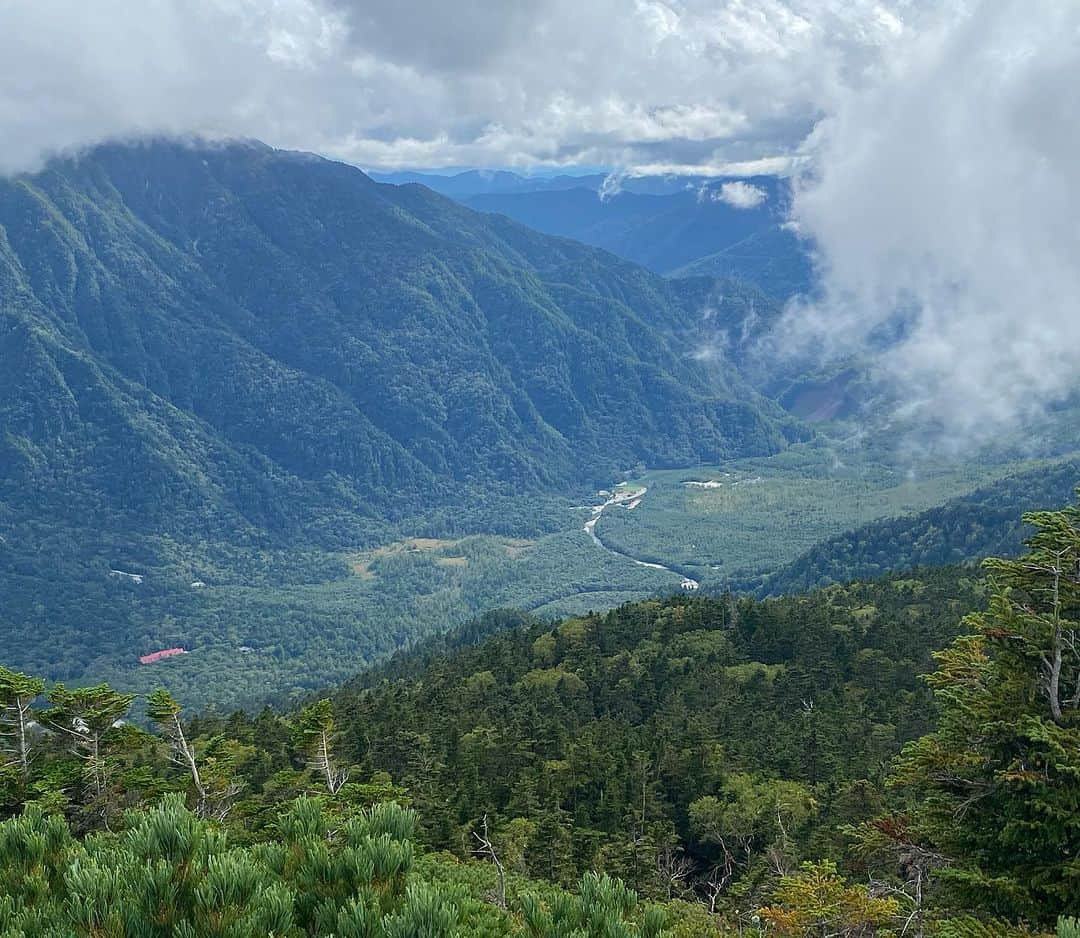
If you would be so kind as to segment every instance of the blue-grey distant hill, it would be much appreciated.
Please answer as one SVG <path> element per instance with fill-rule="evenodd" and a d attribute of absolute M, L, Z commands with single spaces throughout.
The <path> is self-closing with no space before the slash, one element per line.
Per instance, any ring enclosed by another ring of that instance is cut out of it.
<path fill-rule="evenodd" d="M 709 179 L 698 177 L 630 177 L 605 185 L 605 175 L 522 176 L 511 172 L 474 170 L 451 175 L 416 173 L 375 174 L 377 179 L 395 184 L 420 183 L 482 212 L 503 214 L 541 232 L 570 238 L 602 248 L 660 273 L 679 277 L 704 276 L 746 279 L 780 301 L 813 288 L 813 271 L 807 246 L 784 225 L 789 199 L 787 181 L 767 176 L 738 179 Z M 726 184 L 761 192 L 760 204 L 739 205 L 724 197 Z"/>
<path fill-rule="evenodd" d="M 526 175 L 504 170 L 480 170 L 474 169 L 453 173 L 442 173 L 407 171 L 391 172 L 373 172 L 369 175 L 378 182 L 396 185 L 415 183 L 424 185 L 441 194 L 457 199 L 463 199 L 486 194 L 507 194 L 584 188 L 596 192 L 603 188 L 609 176 L 603 173 L 567 174 L 534 174 Z M 619 191 L 659 195 L 677 193 L 689 187 L 696 188 L 709 182 L 703 177 L 646 176 L 620 179 L 617 187 Z"/>

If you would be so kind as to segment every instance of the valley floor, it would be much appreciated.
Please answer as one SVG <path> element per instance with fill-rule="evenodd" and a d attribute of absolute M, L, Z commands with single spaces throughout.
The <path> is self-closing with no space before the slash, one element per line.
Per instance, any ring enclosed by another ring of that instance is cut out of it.
<path fill-rule="evenodd" d="M 374 549 L 312 556 L 299 565 L 262 557 L 264 570 L 252 578 L 185 574 L 164 583 L 113 580 L 111 586 L 137 614 L 130 620 L 131 644 L 86 660 L 75 681 L 103 680 L 140 693 L 165 684 L 192 705 L 256 706 L 267 700 L 287 701 L 339 681 L 404 644 L 456 626 L 491 608 L 516 607 L 550 619 L 604 610 L 635 599 L 682 590 L 739 588 L 795 559 L 820 540 L 877 518 L 915 513 L 1035 463 L 1001 461 L 978 465 L 922 464 L 917 470 L 838 454 L 827 444 L 797 446 L 773 458 L 740 460 L 723 465 L 641 472 L 599 493 L 586 505 L 551 498 L 536 515 L 563 520 L 528 537 L 485 534 L 397 537 Z M 189 653 L 140 666 L 139 655 L 183 646 Z"/>

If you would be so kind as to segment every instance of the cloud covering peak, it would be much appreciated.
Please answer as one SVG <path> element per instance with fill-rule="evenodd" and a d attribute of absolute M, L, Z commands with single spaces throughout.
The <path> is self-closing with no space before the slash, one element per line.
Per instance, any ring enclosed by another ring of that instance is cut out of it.
<path fill-rule="evenodd" d="M 94 0 L 0 2 L 0 52 L 6 79 L 0 87 L 0 174 L 36 168 L 50 155 L 102 141 L 151 134 L 256 137 L 276 146 L 312 150 L 372 168 L 600 165 L 612 169 L 610 195 L 626 173 L 682 173 L 697 176 L 798 172 L 790 227 L 812 240 L 824 281 L 820 298 L 795 309 L 787 321 L 792 337 L 806 345 L 848 354 L 888 327 L 903 337 L 877 359 L 879 372 L 912 414 L 937 421 L 961 437 L 979 434 L 1037 411 L 1080 386 L 1080 161 L 1080 124 L 1073 102 L 1080 79 L 1080 5 L 1073 0 L 593 0 L 416 0 Z M 729 182 L 714 192 L 736 207 L 754 207 L 755 186 Z"/>

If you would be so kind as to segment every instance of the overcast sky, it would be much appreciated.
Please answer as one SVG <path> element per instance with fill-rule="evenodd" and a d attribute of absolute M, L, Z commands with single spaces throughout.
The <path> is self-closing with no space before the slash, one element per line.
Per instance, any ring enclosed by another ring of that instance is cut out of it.
<path fill-rule="evenodd" d="M 782 167 L 843 89 L 861 85 L 885 48 L 919 26 L 924 15 L 901 0 L 296 0 L 0 0 L 2 166 L 21 169 L 52 150 L 131 132 L 182 131 L 255 136 L 275 145 L 317 150 L 372 167 L 589 165 L 619 167 L 722 168 L 725 164 L 764 160 L 763 168 Z"/>
<path fill-rule="evenodd" d="M 296 0 L 0 0 L 0 173 L 35 168 L 48 155 L 111 138 L 163 133 L 257 137 L 275 145 L 312 150 L 374 168 L 603 166 L 623 172 L 796 173 L 793 220 L 815 246 L 824 276 L 824 296 L 792 312 L 792 341 L 849 350 L 899 310 L 910 320 L 909 337 L 880 364 L 914 408 L 942 418 L 956 434 L 975 434 L 1027 416 L 1080 384 L 1080 116 L 1080 1 L 1064 0 Z M 734 186 L 724 198 L 745 203 L 754 193 Z"/>

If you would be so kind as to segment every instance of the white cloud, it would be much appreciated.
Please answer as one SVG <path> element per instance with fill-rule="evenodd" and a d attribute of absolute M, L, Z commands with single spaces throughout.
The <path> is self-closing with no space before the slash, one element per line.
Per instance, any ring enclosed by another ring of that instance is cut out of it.
<path fill-rule="evenodd" d="M 738 161 L 725 161 L 721 153 L 714 153 L 703 163 L 652 162 L 635 164 L 631 171 L 636 176 L 691 176 L 714 177 L 751 176 L 789 176 L 806 163 L 806 156 L 796 151 L 787 155 Z"/>
<path fill-rule="evenodd" d="M 605 176 L 598 190 L 598 198 L 603 202 L 610 200 L 621 193 L 626 173 L 622 171 L 614 171 Z"/>
<path fill-rule="evenodd" d="M 871 86 L 844 93 L 813 137 L 813 172 L 797 189 L 793 215 L 801 232 L 816 239 L 826 290 L 820 302 L 793 310 L 788 324 L 797 343 L 847 354 L 896 328 L 900 335 L 876 359 L 882 378 L 904 403 L 905 415 L 940 423 L 952 439 L 986 436 L 1031 415 L 1080 386 L 1080 226 L 1080 122 L 1076 118 L 1074 89 L 1080 86 L 1080 6 L 1065 0 L 984 0 L 892 46 Z"/>
<path fill-rule="evenodd" d="M 740 181 L 722 183 L 718 190 L 709 190 L 712 198 L 738 209 L 752 209 L 758 207 L 767 200 L 767 192 L 760 187 Z"/>
<path fill-rule="evenodd" d="M 906 0 L 601 0 L 574 0 L 457 0 L 408 4 L 383 0 L 15 0 L 0 4 L 0 58 L 6 66 L 0 91 L 0 171 L 32 167 L 48 153 L 113 137 L 160 132 L 255 136 L 275 145 L 311 149 L 370 166 L 533 165 L 684 166 L 715 173 L 721 165 L 788 159 L 839 88 L 873 64 L 908 12 Z"/>

